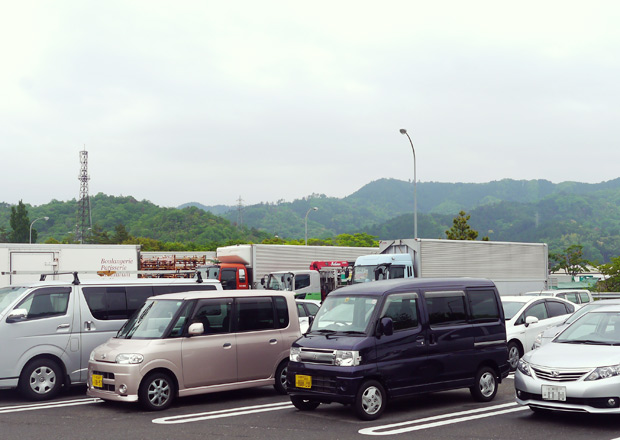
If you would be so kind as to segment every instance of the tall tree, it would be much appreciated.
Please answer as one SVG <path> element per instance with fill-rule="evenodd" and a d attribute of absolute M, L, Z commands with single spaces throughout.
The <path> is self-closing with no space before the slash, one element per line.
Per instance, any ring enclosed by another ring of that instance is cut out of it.
<path fill-rule="evenodd" d="M 478 236 L 478 231 L 471 229 L 468 223 L 471 215 L 467 215 L 465 211 L 460 211 L 458 216 L 453 219 L 453 225 L 450 229 L 445 231 L 448 240 L 475 240 Z"/>
<path fill-rule="evenodd" d="M 611 258 L 611 263 L 601 265 L 598 267 L 602 275 L 606 275 L 606 278 L 598 281 L 597 286 L 598 290 L 602 292 L 616 292 L 620 291 L 620 257 Z"/>
<path fill-rule="evenodd" d="M 30 239 L 30 221 L 26 207 L 21 199 L 16 207 L 11 205 L 10 224 L 12 231 L 10 234 L 10 242 L 15 243 L 28 243 Z M 32 236 L 33 242 L 36 242 L 37 234 L 36 230 L 32 230 Z"/>
<path fill-rule="evenodd" d="M 551 272 L 562 270 L 567 274 L 574 276 L 579 273 L 589 272 L 589 266 L 593 264 L 583 257 L 583 245 L 572 245 L 562 251 L 557 253 L 550 253 L 549 258 L 553 265 L 550 269 Z"/>

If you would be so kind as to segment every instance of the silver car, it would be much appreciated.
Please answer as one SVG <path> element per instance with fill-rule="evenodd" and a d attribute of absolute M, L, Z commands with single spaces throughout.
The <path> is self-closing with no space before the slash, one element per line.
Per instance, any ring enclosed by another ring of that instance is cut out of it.
<path fill-rule="evenodd" d="M 525 354 L 519 361 L 515 377 L 516 401 L 522 405 L 527 405 L 535 412 L 554 410 L 596 413 L 620 413 L 620 354 L 620 305 L 611 305 L 596 309 L 585 314 L 557 336 L 549 343 Z"/>

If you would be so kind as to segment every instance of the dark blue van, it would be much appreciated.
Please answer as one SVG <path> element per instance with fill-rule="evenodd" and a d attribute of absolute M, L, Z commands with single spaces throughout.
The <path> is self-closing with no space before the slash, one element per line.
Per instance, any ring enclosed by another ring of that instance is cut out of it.
<path fill-rule="evenodd" d="M 461 278 L 437 279 L 420 279 L 388 280 L 345 287 L 331 292 L 322 305 L 308 332 L 292 345 L 287 375 L 287 389 L 293 404 L 301 411 L 313 410 L 323 403 L 352 404 L 358 417 L 364 420 L 374 420 L 382 414 L 389 400 L 417 394 L 459 388 L 469 388 L 473 397 L 479 401 L 490 401 L 495 397 L 499 382 L 509 374 L 505 321 L 499 295 L 493 282 L 485 279 Z"/>

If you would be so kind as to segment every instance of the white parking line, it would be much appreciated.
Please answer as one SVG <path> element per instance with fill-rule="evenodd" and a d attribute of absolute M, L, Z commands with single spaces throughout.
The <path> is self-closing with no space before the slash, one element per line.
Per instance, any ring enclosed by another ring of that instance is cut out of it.
<path fill-rule="evenodd" d="M 399 423 L 365 428 L 358 431 L 360 434 L 377 436 L 398 434 L 425 429 L 482 418 L 518 411 L 528 410 L 530 408 L 519 406 L 517 408 L 515 402 L 471 410 L 445 414 Z M 447 419 L 449 420 L 437 421 L 441 419 Z"/>
<path fill-rule="evenodd" d="M 293 405 L 289 402 L 283 402 L 281 403 L 275 403 L 271 404 L 250 406 L 230 409 L 200 413 L 190 414 L 168 417 L 159 418 L 152 420 L 153 423 L 160 424 L 177 424 L 201 421 L 206 420 L 238 416 L 248 414 L 279 410 L 293 408 Z"/>
<path fill-rule="evenodd" d="M 87 399 L 70 400 L 68 401 L 52 402 L 24 405 L 4 407 L 0 408 L 0 414 L 19 412 L 62 407 L 81 405 L 96 403 L 102 402 L 102 400 L 97 398 L 89 398 Z"/>

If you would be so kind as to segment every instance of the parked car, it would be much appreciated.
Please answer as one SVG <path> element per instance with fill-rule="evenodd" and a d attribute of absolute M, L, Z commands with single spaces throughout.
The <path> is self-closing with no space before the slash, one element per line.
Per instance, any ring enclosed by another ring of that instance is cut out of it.
<path fill-rule="evenodd" d="M 303 411 L 315 410 L 321 403 L 351 404 L 359 419 L 374 420 L 381 416 L 390 399 L 449 389 L 468 388 L 475 400 L 489 402 L 495 397 L 499 384 L 509 373 L 504 314 L 496 287 L 492 281 L 470 278 L 430 279 L 413 278 L 358 284 L 332 291 L 322 304 L 308 332 L 291 346 L 287 380 L 287 390 L 294 406 Z"/>
<path fill-rule="evenodd" d="M 561 298 L 572 302 L 579 305 L 590 303 L 594 301 L 593 296 L 589 290 L 547 290 L 535 291 L 527 292 L 522 295 L 527 296 L 548 296 Z"/>
<path fill-rule="evenodd" d="M 542 331 L 563 321 L 567 315 L 573 313 L 577 306 L 569 301 L 560 298 L 531 296 L 502 296 L 501 300 L 506 320 L 506 328 L 509 363 L 511 370 L 515 370 L 521 356 L 533 348 L 536 336 Z"/>
<path fill-rule="evenodd" d="M 620 359 L 618 355 L 620 343 L 620 305 L 613 305 L 598 308 L 583 315 L 551 341 L 538 349 L 525 354 L 519 362 L 515 377 L 516 401 L 522 405 L 527 405 L 535 412 L 554 410 L 596 413 L 620 413 Z"/>
<path fill-rule="evenodd" d="M 296 299 L 300 324 L 300 329 L 302 334 L 306 333 L 309 327 L 311 317 L 313 319 L 320 307 L 321 303 L 319 300 L 314 300 Z"/>
<path fill-rule="evenodd" d="M 105 400 L 141 403 L 146 410 L 165 410 L 177 397 L 262 386 L 273 385 L 279 393 L 286 394 L 286 372 L 291 344 L 301 336 L 293 292 L 279 291 L 226 290 L 215 294 L 185 292 L 150 298 L 119 331 L 117 336 L 93 350 L 88 367 L 87 395 Z"/>
<path fill-rule="evenodd" d="M 567 317 L 564 321 L 541 332 L 537 335 L 534 344 L 534 349 L 539 347 L 549 342 L 550 341 L 563 330 L 579 318 L 584 314 L 602 306 L 620 304 L 620 299 L 608 299 L 604 300 L 600 300 L 587 304 L 585 304 L 572 314 Z"/>
<path fill-rule="evenodd" d="M 2 352 L 0 359 L 0 389 L 18 388 L 22 395 L 31 400 L 51 399 L 58 394 L 63 386 L 86 383 L 89 354 L 97 346 L 114 336 L 124 323 L 150 296 L 181 291 L 209 291 L 222 290 L 218 280 L 174 279 L 139 279 L 135 278 L 80 280 L 76 271 L 73 281 L 42 281 L 21 285 L 14 285 L 0 289 L 0 345 Z"/>

